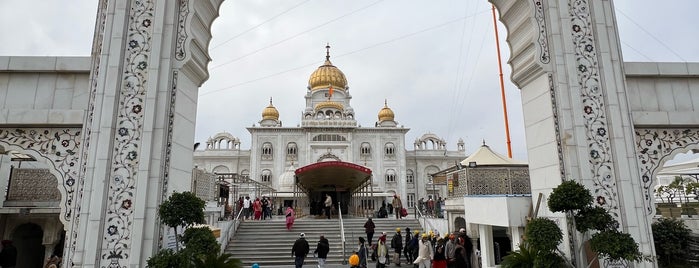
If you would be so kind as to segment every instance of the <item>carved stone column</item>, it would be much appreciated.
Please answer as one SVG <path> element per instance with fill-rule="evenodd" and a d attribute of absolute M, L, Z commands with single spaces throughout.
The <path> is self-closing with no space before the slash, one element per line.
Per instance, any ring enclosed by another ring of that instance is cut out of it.
<path fill-rule="evenodd" d="M 99 5 L 94 39 L 90 102 L 83 129 L 83 168 L 80 178 L 83 189 L 79 206 L 75 209 L 78 216 L 71 227 L 69 243 L 66 247 L 64 265 L 82 267 L 145 267 L 145 260 L 159 249 L 162 231 L 157 215 L 157 207 L 165 197 L 173 192 L 190 191 L 194 129 L 198 87 L 208 78 L 207 65 L 210 60 L 207 54 L 211 24 L 216 17 L 222 0 L 184 0 L 176 1 L 154 0 L 102 0 Z"/>
<path fill-rule="evenodd" d="M 620 45 L 612 1 L 592 0 L 556 0 L 552 1 L 534 0 L 523 1 L 489 0 L 498 8 L 501 20 L 508 28 L 508 41 L 512 53 L 509 63 L 512 67 L 512 81 L 521 89 L 533 196 L 543 193 L 547 198 L 553 188 L 565 180 L 574 180 L 583 184 L 593 193 L 597 205 L 606 208 L 620 224 L 620 229 L 631 234 L 644 254 L 654 255 L 650 219 L 644 211 L 643 200 L 643 188 L 641 184 L 638 164 L 636 160 L 634 133 L 627 100 Z M 567 234 L 563 247 L 579 266 L 583 267 L 583 259 L 578 250 L 582 242 L 564 215 L 540 209 L 539 216 L 553 218 Z M 647 262 L 635 265 L 639 267 L 653 267 L 653 263 Z M 607 267 L 617 264 L 603 263 Z M 547 208 L 544 201 L 541 208 Z"/>

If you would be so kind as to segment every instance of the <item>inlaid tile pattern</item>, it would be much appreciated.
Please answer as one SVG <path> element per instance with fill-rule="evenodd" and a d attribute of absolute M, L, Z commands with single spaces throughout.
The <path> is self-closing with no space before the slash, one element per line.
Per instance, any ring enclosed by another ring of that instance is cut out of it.
<path fill-rule="evenodd" d="M 35 156 L 42 157 L 46 160 L 45 163 L 51 168 L 55 169 L 60 176 L 58 179 L 58 190 L 61 196 L 66 197 L 61 199 L 60 206 L 61 210 L 60 219 L 64 224 L 68 224 L 72 219 L 76 193 L 76 183 L 78 180 L 80 157 L 79 151 L 81 144 L 81 129 L 77 128 L 0 128 L 0 144 L 7 148 L 12 148 L 15 146 L 21 148 L 23 153 L 33 152 Z"/>
<path fill-rule="evenodd" d="M 144 206 L 142 204 L 134 204 L 135 185 L 138 178 L 147 175 L 138 173 L 139 168 L 143 130 L 143 123 L 145 112 L 145 98 L 147 87 L 149 57 L 151 53 L 153 13 L 154 2 L 148 0 L 130 1 L 129 12 L 129 20 L 126 32 L 127 40 L 123 66 L 121 86 L 118 96 L 119 101 L 116 113 L 116 135 L 114 135 L 114 148 L 112 154 L 109 182 L 109 187 L 106 198 L 106 216 L 101 258 L 109 261 L 108 267 L 127 267 L 122 263 L 130 259 L 130 253 L 132 234 L 134 205 Z"/>
<path fill-rule="evenodd" d="M 613 161 L 605 99 L 600 80 L 600 72 L 595 44 L 593 28 L 591 22 L 590 5 L 587 0 L 570 0 L 569 5 L 569 14 L 571 18 L 572 36 L 577 67 L 576 72 L 580 89 L 586 138 L 588 149 L 588 160 L 590 168 L 590 174 L 581 179 L 590 179 L 593 183 L 593 194 L 598 205 L 604 208 L 620 222 L 620 214 L 617 185 L 613 165 Z"/>
<path fill-rule="evenodd" d="M 188 35 L 185 27 L 187 18 L 189 14 L 189 0 L 179 0 L 177 34 L 175 50 L 175 58 L 180 61 L 184 60 L 186 56 L 185 42 L 187 39 Z"/>
<path fill-rule="evenodd" d="M 539 44 L 539 61 L 546 64 L 550 62 L 550 55 L 547 36 L 548 36 L 547 30 L 546 26 L 545 15 L 543 8 L 543 0 L 533 0 L 534 6 L 534 17 L 537 23 L 538 31 L 537 43 Z"/>
<path fill-rule="evenodd" d="M 651 129 L 635 128 L 636 148 L 639 163 L 641 179 L 641 184 L 643 188 L 644 206 L 647 215 L 654 215 L 654 202 L 653 187 L 656 183 L 655 178 L 659 169 L 663 163 L 671 157 L 686 150 L 699 148 L 699 128 L 675 129 Z"/>

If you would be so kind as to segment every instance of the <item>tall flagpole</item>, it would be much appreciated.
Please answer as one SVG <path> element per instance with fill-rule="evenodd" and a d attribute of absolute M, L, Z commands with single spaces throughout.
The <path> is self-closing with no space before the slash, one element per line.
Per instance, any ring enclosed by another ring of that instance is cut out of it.
<path fill-rule="evenodd" d="M 503 107 L 504 120 L 505 124 L 506 140 L 508 152 L 508 157 L 512 158 L 511 140 L 510 137 L 509 125 L 507 109 L 504 84 L 501 59 L 501 54 L 499 46 L 499 40 L 497 23 L 495 6 L 491 5 L 492 9 L 492 13 L 495 33 L 495 37 L 497 53 L 499 73 L 499 78 L 501 90 L 501 95 Z"/>

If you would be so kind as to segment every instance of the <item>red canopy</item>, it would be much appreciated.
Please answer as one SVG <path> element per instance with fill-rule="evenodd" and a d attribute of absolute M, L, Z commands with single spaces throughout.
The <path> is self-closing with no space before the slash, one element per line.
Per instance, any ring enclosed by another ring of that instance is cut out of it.
<path fill-rule="evenodd" d="M 365 181 L 370 179 L 372 173 L 370 169 L 362 166 L 347 162 L 337 161 L 328 161 L 315 163 L 296 169 L 295 173 L 298 181 L 301 186 L 309 191 L 326 190 L 352 190 L 362 185 Z"/>

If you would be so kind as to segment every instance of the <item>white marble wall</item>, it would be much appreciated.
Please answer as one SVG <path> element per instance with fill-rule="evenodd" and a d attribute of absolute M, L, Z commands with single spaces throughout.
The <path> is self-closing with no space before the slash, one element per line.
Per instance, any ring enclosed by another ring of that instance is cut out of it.
<path fill-rule="evenodd" d="M 682 127 L 699 125 L 699 63 L 625 63 L 626 84 L 634 125 L 648 127 L 659 126 L 663 127 L 670 126 Z"/>
<path fill-rule="evenodd" d="M 89 91 L 88 77 L 90 61 L 90 57 L 0 57 L 0 124 L 27 125 L 82 125 L 84 113 L 88 103 Z"/>

